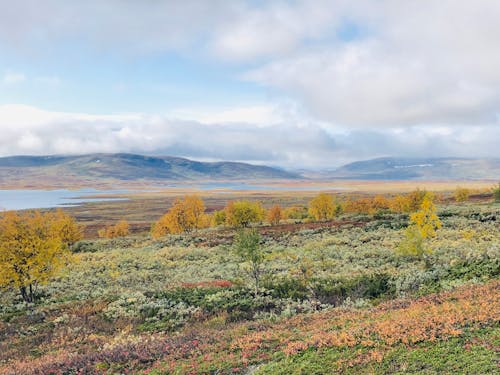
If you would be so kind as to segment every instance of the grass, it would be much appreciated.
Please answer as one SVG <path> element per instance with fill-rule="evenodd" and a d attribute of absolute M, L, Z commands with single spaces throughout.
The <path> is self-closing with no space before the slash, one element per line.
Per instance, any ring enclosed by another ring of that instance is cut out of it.
<path fill-rule="evenodd" d="M 459 205 L 442 205 L 438 209 L 444 227 L 430 244 L 434 251 L 429 262 L 397 255 L 395 251 L 407 219 L 404 215 L 350 215 L 329 223 L 293 223 L 259 228 L 265 253 L 265 274 L 261 296 L 254 298 L 252 283 L 232 248 L 234 230 L 226 228 L 210 229 L 187 235 L 169 236 L 156 241 L 143 234 L 109 240 L 86 239 L 76 246 L 75 261 L 66 272 L 40 289 L 40 299 L 34 307 L 20 302 L 14 291 L 1 291 L 0 296 L 0 374 L 50 374 L 77 373 L 81 368 L 86 373 L 147 373 L 166 374 L 205 373 L 314 374 L 339 372 L 348 374 L 409 373 L 493 373 L 498 367 L 494 360 L 498 344 L 500 249 L 500 229 L 492 217 L 499 217 L 499 204 L 474 202 Z M 101 207 L 104 215 L 109 214 L 107 203 Z"/>
<path fill-rule="evenodd" d="M 466 332 L 461 337 L 457 337 L 444 341 L 421 343 L 412 347 L 400 345 L 390 349 L 382 355 L 374 352 L 370 352 L 363 348 L 330 348 L 319 350 L 308 350 L 303 353 L 279 360 L 274 360 L 270 363 L 259 367 L 255 374 L 281 375 L 290 374 L 315 374 L 338 373 L 341 364 L 346 363 L 350 366 L 341 369 L 343 374 L 395 374 L 491 374 L 499 372 L 498 359 L 500 340 L 500 328 L 497 326 L 492 328 Z M 367 362 L 360 364 L 355 363 L 361 358 L 367 358 Z"/>

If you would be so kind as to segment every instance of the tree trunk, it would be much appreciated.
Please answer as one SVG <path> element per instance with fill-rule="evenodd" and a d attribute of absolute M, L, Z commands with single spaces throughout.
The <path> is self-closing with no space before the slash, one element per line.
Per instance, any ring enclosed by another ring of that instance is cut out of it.
<path fill-rule="evenodd" d="M 28 303 L 33 303 L 35 298 L 32 284 L 30 284 L 28 288 L 25 286 L 20 287 L 20 292 L 24 301 Z"/>

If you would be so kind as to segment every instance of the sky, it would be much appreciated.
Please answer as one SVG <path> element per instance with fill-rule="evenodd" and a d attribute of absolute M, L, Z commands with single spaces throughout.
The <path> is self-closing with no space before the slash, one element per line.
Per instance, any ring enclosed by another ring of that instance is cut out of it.
<path fill-rule="evenodd" d="M 329 169 L 353 161 L 385 156 L 414 157 L 500 157 L 500 0 L 311 0 L 307 1 L 213 0 L 104 0 L 0 0 L 0 156 L 15 155 L 77 154 L 99 152 L 130 152 L 154 155 L 172 155 L 207 161 L 231 160 L 278 166 L 290 169 Z"/>

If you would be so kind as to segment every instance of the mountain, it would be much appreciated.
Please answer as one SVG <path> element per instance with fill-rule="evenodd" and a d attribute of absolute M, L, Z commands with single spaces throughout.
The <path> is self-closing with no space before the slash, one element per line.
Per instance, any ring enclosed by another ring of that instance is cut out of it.
<path fill-rule="evenodd" d="M 496 180 L 500 179 L 500 159 L 458 158 L 405 158 L 385 157 L 368 160 L 354 162 L 343 166 L 333 171 L 322 174 L 321 178 L 340 179 L 383 180 L 412 180 L 416 179 L 423 180 L 488 179 Z"/>
<path fill-rule="evenodd" d="M 76 181 L 104 180 L 109 179 L 126 181 L 147 180 L 170 180 L 174 181 L 217 180 L 274 179 L 291 179 L 299 177 L 295 174 L 275 168 L 235 162 L 198 162 L 179 157 L 161 156 L 149 156 L 122 153 L 118 154 L 93 154 L 74 156 L 13 156 L 0 158 L 0 181 L 4 183 L 10 180 L 15 181 L 30 181 L 41 177 L 45 182 L 52 178 L 57 180 Z"/>

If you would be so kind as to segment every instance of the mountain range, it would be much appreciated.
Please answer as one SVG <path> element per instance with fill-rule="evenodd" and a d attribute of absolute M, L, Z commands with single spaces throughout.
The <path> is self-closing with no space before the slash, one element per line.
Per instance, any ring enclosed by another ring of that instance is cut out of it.
<path fill-rule="evenodd" d="M 337 179 L 382 180 L 446 180 L 479 179 L 500 179 L 500 158 L 496 159 L 474 158 L 405 158 L 385 157 L 368 160 L 354 162 L 331 171 L 322 173 L 320 178 Z"/>
<path fill-rule="evenodd" d="M 165 156 L 149 156 L 133 154 L 119 153 L 117 154 L 92 154 L 72 156 L 12 156 L 0 158 L 0 186 L 18 186 L 59 185 L 70 184 L 74 185 L 114 181 L 181 181 L 240 180 L 309 179 L 405 180 L 440 180 L 483 179 L 500 180 L 500 159 L 460 158 L 399 158 L 389 157 L 353 162 L 336 169 L 318 172 L 305 171 L 295 172 L 272 167 L 235 162 L 201 162 L 179 157 Z"/>
<path fill-rule="evenodd" d="M 251 180 L 276 179 L 294 179 L 300 177 L 296 174 L 272 167 L 235 162 L 200 162 L 178 157 L 164 156 L 150 156 L 121 153 L 117 154 L 93 154 L 73 156 L 13 156 L 0 158 L 0 179 L 4 184 L 7 180 L 28 181 L 39 179 L 46 181 L 52 178 L 58 181 L 64 180 L 74 182 L 81 181 L 118 180 L 125 181 L 152 180 L 185 181 L 208 180 L 236 180 L 247 179 Z"/>

